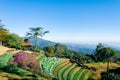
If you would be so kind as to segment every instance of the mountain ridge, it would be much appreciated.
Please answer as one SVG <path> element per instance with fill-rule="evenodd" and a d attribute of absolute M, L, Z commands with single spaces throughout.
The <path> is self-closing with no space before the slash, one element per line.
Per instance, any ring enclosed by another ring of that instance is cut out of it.
<path fill-rule="evenodd" d="M 54 42 L 47 40 L 39 38 L 38 39 L 38 47 L 43 47 L 41 48 L 49 46 L 55 46 L 55 44 L 59 43 L 67 46 L 68 48 L 69 49 L 75 51 L 82 52 L 86 54 L 91 54 L 95 53 L 96 45 L 98 44 L 94 44 L 90 43 L 92 44 L 88 43 L 82 43 L 78 44 L 70 43 L 66 43 Z M 120 53 L 120 48 L 117 46 L 111 44 L 103 43 L 103 45 L 107 47 L 111 47 L 116 50 Z M 31 38 L 29 39 L 31 44 L 34 45 L 35 45 L 35 38 Z M 27 37 L 22 38 L 24 39 Z"/>

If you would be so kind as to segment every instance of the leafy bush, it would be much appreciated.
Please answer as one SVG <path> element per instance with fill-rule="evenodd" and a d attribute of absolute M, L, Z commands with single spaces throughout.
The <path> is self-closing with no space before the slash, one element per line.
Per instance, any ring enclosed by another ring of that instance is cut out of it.
<path fill-rule="evenodd" d="M 17 65 L 13 65 L 9 64 L 11 65 L 6 66 L 3 70 L 10 73 L 15 73 L 21 76 L 23 76 L 25 72 L 24 71 L 20 71 L 20 67 L 19 69 Z"/>
<path fill-rule="evenodd" d="M 66 56 L 62 54 L 57 54 L 56 52 L 55 57 L 57 57 L 62 58 Z"/>
<path fill-rule="evenodd" d="M 105 80 L 120 80 L 120 68 L 115 68 L 117 69 L 110 69 L 108 72 L 104 73 L 106 72 L 102 73 L 101 72 L 102 78 L 100 79 Z"/>
<path fill-rule="evenodd" d="M 50 46 L 46 47 L 44 49 L 46 53 L 44 54 L 49 57 L 53 57 L 54 55 L 54 48 Z"/>
<path fill-rule="evenodd" d="M 6 53 L 0 56 L 0 68 L 2 68 L 6 67 L 9 63 L 10 58 L 12 58 L 13 54 L 11 53 Z"/>
<path fill-rule="evenodd" d="M 73 63 L 77 63 L 77 65 L 82 67 L 86 69 L 90 69 L 88 67 L 83 64 L 85 63 L 89 63 L 94 62 L 91 58 L 83 54 L 73 54 L 73 55 L 70 59 L 71 62 Z"/>
<path fill-rule="evenodd" d="M 21 78 L 20 80 L 40 80 L 38 79 L 42 80 L 46 80 L 46 78 L 41 76 L 36 73 L 34 73 L 19 67 L 17 65 L 13 65 L 9 64 L 9 65 L 3 68 L 2 67 L 2 71 L 9 73 L 16 74 L 22 77 Z M 17 77 L 11 77 L 13 78 L 9 77 L 9 80 L 19 80 L 17 79 L 15 78 Z"/>
<path fill-rule="evenodd" d="M 112 73 L 106 73 L 102 74 L 102 78 L 100 79 L 105 80 L 120 80 L 120 74 L 115 74 L 114 72 Z"/>
<path fill-rule="evenodd" d="M 39 47 L 40 48 L 36 48 L 33 44 L 33 46 L 29 48 L 26 48 L 26 50 L 30 50 L 36 52 L 41 52 L 43 50 Z"/>
<path fill-rule="evenodd" d="M 14 59 L 10 61 L 10 64 L 18 65 L 18 66 L 30 71 L 37 73 L 41 75 L 43 75 L 43 72 L 39 65 L 39 64 L 34 56 L 31 55 L 25 52 L 21 52 L 17 53 L 13 55 Z"/>
<path fill-rule="evenodd" d="M 11 47 L 14 48 L 21 49 L 23 47 L 21 45 L 23 44 L 23 40 L 20 36 L 19 38 L 19 35 L 12 33 L 13 34 L 9 34 L 4 41 L 5 42 L 5 46 Z"/>

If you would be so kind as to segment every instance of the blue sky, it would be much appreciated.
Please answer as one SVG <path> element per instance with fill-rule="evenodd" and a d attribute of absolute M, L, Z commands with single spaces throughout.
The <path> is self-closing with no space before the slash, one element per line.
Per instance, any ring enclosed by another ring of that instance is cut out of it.
<path fill-rule="evenodd" d="M 50 33 L 44 36 L 43 38 L 49 40 L 59 42 L 71 42 L 75 43 L 86 42 L 103 42 L 107 41 L 112 42 L 119 42 L 120 40 L 120 36 L 119 38 L 120 32 L 120 1 L 118 0 L 0 0 L 0 19 L 2 19 L 2 23 L 6 26 L 4 27 L 8 29 L 12 32 L 16 33 L 21 36 L 24 36 L 27 31 L 29 31 L 29 28 L 32 27 L 42 27 L 46 30 L 50 30 Z"/>

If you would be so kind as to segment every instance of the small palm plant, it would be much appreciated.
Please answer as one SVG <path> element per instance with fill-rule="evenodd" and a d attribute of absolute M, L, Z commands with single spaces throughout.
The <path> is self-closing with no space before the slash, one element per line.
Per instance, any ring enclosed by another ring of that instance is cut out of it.
<path fill-rule="evenodd" d="M 35 44 L 35 48 L 37 49 L 38 38 L 40 35 L 41 39 L 46 33 L 49 33 L 48 29 L 47 31 L 43 31 L 43 28 L 41 27 L 36 27 L 34 28 L 30 28 L 30 30 L 31 31 L 27 32 L 26 36 L 30 37 L 28 38 L 34 37 L 36 39 Z"/>

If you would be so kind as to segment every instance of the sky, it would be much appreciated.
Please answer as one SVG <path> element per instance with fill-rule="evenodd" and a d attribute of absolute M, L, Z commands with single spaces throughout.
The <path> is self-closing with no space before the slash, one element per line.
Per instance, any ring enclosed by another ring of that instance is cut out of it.
<path fill-rule="evenodd" d="M 21 37 L 25 36 L 26 32 L 28 32 L 30 27 L 41 27 L 45 29 L 43 30 L 48 30 L 51 32 L 50 33 L 45 35 L 43 38 L 44 39 L 57 42 L 70 42 L 74 43 L 87 42 L 106 42 L 104 41 L 111 42 L 120 42 L 120 36 L 119 38 L 120 32 L 120 0 L 0 0 L 0 18 L 5 26 L 4 27 L 8 29 L 9 29 L 10 32 L 15 33 L 21 36 Z"/>

